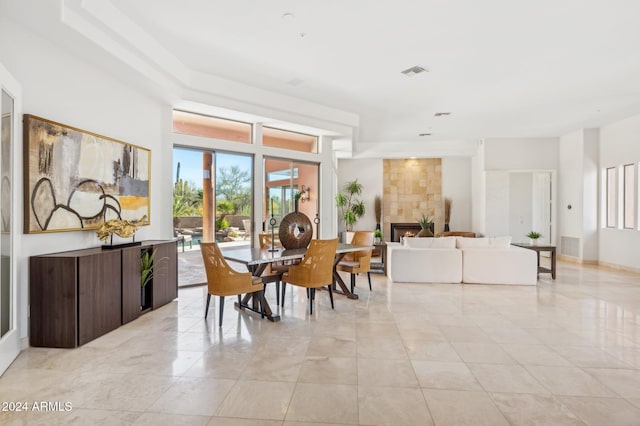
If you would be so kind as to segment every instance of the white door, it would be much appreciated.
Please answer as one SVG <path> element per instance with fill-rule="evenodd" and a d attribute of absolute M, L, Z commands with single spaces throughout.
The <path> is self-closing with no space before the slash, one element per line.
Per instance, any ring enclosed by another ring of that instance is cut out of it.
<path fill-rule="evenodd" d="M 15 246 L 17 231 L 16 196 L 16 160 L 20 145 L 20 86 L 9 74 L 7 70 L 0 64 L 0 95 L 1 101 L 0 140 L 1 144 L 0 157 L 0 193 L 1 197 L 0 214 L 0 376 L 18 355 L 20 350 L 20 340 L 18 324 L 17 305 L 18 288 L 16 276 L 16 250 Z"/>
<path fill-rule="evenodd" d="M 533 177 L 533 228 L 542 234 L 541 242 L 545 244 L 553 244 L 552 201 L 552 178 L 550 172 L 534 172 Z"/>

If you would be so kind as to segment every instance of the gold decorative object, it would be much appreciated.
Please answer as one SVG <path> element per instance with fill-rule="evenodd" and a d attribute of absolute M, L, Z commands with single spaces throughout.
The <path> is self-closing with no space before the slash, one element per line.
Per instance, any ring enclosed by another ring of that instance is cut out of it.
<path fill-rule="evenodd" d="M 101 241 L 106 242 L 114 234 L 124 238 L 132 237 L 139 226 L 144 225 L 147 221 L 147 216 L 145 215 L 138 220 L 131 220 L 113 219 L 106 222 L 97 230 L 97 236 Z"/>

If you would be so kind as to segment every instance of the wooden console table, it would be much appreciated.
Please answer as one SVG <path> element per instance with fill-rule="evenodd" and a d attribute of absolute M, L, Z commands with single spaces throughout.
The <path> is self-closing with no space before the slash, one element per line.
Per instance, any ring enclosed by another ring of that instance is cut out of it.
<path fill-rule="evenodd" d="M 92 248 L 30 257 L 29 278 L 30 321 L 30 346 L 69 348 L 80 346 L 141 316 L 140 258 L 143 251 L 157 249 L 156 260 L 166 258 L 161 267 L 156 270 L 151 284 L 151 309 L 157 308 L 177 298 L 177 241 L 147 241 L 137 246 L 107 250 Z"/>
<path fill-rule="evenodd" d="M 512 243 L 512 245 L 536 251 L 537 257 L 537 263 L 538 273 L 550 273 L 554 281 L 556 277 L 556 247 L 551 245 L 534 245 L 527 243 Z M 550 252 L 551 264 L 551 268 L 548 268 L 540 266 L 540 252 Z"/>

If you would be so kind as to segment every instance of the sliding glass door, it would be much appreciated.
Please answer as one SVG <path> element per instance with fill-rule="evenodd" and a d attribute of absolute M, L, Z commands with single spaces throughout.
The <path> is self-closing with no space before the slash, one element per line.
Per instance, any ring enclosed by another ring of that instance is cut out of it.
<path fill-rule="evenodd" d="M 176 236 L 185 238 L 187 247 L 196 247 L 200 241 L 216 241 L 222 244 L 244 245 L 251 243 L 253 176 L 253 159 L 251 155 L 184 148 L 174 148 L 174 191 L 173 208 L 174 228 Z"/>
<path fill-rule="evenodd" d="M 271 231 L 269 223 L 272 214 L 276 221 L 275 232 L 279 231 L 277 227 L 283 217 L 295 209 L 294 197 L 297 192 L 302 193 L 298 205 L 299 211 L 305 214 L 313 222 L 319 212 L 318 196 L 319 180 L 319 165 L 314 163 L 298 162 L 290 160 L 268 157 L 264 158 L 264 176 L 265 187 L 264 192 L 263 229 L 266 233 Z M 314 236 L 318 236 L 318 230 L 314 223 Z"/>

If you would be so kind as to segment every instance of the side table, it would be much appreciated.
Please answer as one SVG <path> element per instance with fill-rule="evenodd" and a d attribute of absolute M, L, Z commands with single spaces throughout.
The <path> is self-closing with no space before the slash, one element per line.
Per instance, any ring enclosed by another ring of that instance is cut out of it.
<path fill-rule="evenodd" d="M 387 273 L 387 264 L 386 260 L 387 252 L 387 244 L 382 240 L 380 243 L 372 245 L 376 248 L 380 250 L 381 256 L 381 262 L 371 262 L 371 270 L 381 270 L 386 277 Z"/>
<path fill-rule="evenodd" d="M 536 251 L 537 257 L 537 263 L 538 273 L 550 273 L 554 281 L 556 277 L 556 246 L 550 245 L 534 245 L 527 243 L 512 243 L 512 245 Z M 540 252 L 550 252 L 551 264 L 551 268 L 548 268 L 540 266 Z"/>

